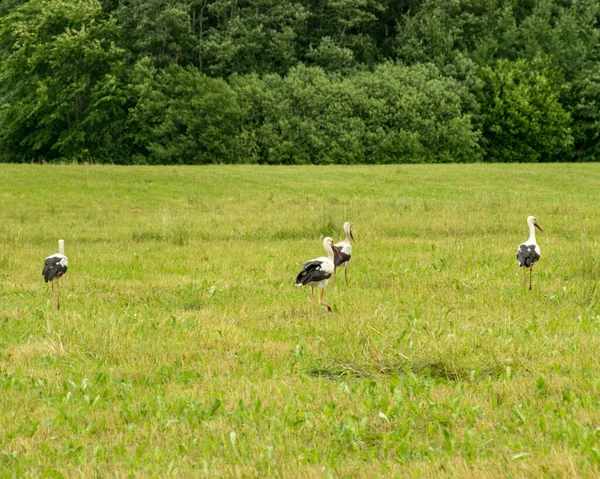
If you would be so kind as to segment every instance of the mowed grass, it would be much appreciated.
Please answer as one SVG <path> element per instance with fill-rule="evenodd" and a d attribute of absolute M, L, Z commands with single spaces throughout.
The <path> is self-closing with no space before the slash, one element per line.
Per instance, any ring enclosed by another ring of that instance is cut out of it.
<path fill-rule="evenodd" d="M 291 167 L 224 166 L 192 167 L 0 166 L 0 476 L 64 477 L 146 476 L 217 477 L 592 477 L 600 474 L 600 165 L 470 165 Z M 349 272 L 350 285 L 330 283 L 324 295 L 335 311 L 311 311 L 309 288 L 295 288 L 293 280 L 306 260 L 323 255 L 322 237 L 341 239 L 344 220 L 352 221 L 356 242 Z M 534 270 L 533 291 L 525 290 L 515 256 L 518 244 L 528 238 L 526 216 L 534 214 L 545 232 L 537 234 L 543 257 Z M 40 276 L 44 257 L 56 251 L 58 238 L 65 238 L 70 267 L 61 287 L 62 310 L 53 309 L 51 291 Z"/>

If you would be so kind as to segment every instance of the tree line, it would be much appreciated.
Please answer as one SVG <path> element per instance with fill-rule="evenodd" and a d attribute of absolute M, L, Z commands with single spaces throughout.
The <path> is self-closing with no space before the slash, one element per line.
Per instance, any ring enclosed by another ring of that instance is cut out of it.
<path fill-rule="evenodd" d="M 5 0 L 0 6 L 0 161 L 17 162 L 77 161 L 128 164 L 176 164 L 239 163 L 294 164 L 503 161 L 508 162 L 596 161 L 600 150 L 600 3 L 596 0 Z"/>

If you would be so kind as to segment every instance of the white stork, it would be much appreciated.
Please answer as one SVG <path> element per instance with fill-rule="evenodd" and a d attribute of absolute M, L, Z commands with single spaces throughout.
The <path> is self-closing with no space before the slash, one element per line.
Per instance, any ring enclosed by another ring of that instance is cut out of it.
<path fill-rule="evenodd" d="M 323 245 L 327 253 L 327 257 L 320 257 L 309 261 L 304 264 L 302 269 L 296 279 L 296 285 L 301 286 L 310 285 L 312 292 L 312 307 L 314 312 L 314 290 L 315 286 L 322 289 L 319 299 L 319 304 L 324 305 L 331 313 L 331 307 L 323 301 L 324 290 L 327 285 L 329 279 L 335 270 L 334 259 L 334 254 L 339 255 L 339 252 L 335 246 L 332 238 L 326 237 L 323 241 Z"/>
<path fill-rule="evenodd" d="M 532 275 L 533 265 L 540 259 L 541 253 L 539 245 L 536 243 L 535 228 L 537 228 L 543 232 L 542 228 L 538 224 L 536 218 L 530 215 L 527 219 L 527 223 L 529 227 L 530 233 L 529 239 L 525 242 L 519 245 L 519 248 L 517 254 L 517 258 L 519 262 L 519 266 L 524 268 L 524 286 L 526 286 L 526 268 L 530 268 L 530 276 L 529 289 L 532 289 L 531 279 Z"/>
<path fill-rule="evenodd" d="M 68 266 L 68 260 L 64 253 L 64 240 L 60 239 L 58 242 L 59 253 L 49 256 L 45 259 L 42 274 L 46 283 L 51 282 L 53 293 L 54 291 L 54 284 L 53 280 L 56 279 L 57 283 L 57 309 L 60 309 L 60 299 L 58 291 L 60 278 L 67 272 Z"/>
<path fill-rule="evenodd" d="M 335 244 L 335 247 L 339 250 L 339 255 L 335 256 L 334 261 L 335 268 L 334 275 L 334 281 L 337 282 L 337 273 L 336 275 L 337 268 L 341 267 L 344 268 L 346 284 L 348 284 L 347 273 L 347 267 L 349 262 L 351 258 L 352 252 L 351 240 L 355 242 L 350 222 L 345 222 L 343 226 L 345 234 L 345 239 Z"/>

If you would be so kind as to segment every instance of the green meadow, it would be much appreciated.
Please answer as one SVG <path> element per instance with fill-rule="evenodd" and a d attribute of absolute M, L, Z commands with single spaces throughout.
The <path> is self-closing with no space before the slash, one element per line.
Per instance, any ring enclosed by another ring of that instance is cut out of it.
<path fill-rule="evenodd" d="M 0 164 L 0 477 L 341 477 L 597 477 L 600 471 L 600 171 L 599 164 L 511 164 L 290 167 L 230 166 L 179 167 L 46 166 Z M 322 237 L 343 238 L 342 223 L 351 221 L 356 240 L 348 274 L 350 284 L 330 282 L 324 297 L 334 310 L 311 309 L 310 288 L 297 288 L 293 281 L 305 261 L 323 255 Z M 544 232 L 536 234 L 542 255 L 533 273 L 533 291 L 524 289 L 515 251 L 528 236 L 526 216 L 535 215 Z M 64 238 L 70 269 L 60 284 L 61 311 L 53 307 L 52 292 L 41 276 L 44 257 L 57 252 L 57 239 Z"/>

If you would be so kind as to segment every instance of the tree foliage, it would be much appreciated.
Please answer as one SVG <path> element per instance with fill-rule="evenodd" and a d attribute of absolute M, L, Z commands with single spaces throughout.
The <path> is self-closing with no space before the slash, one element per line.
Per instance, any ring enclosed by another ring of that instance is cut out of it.
<path fill-rule="evenodd" d="M 155 69 L 148 59 L 144 59 L 134 66 L 133 78 L 135 105 L 131 110 L 129 120 L 129 130 L 136 133 L 131 137 L 136 149 L 133 160 L 137 163 L 173 164 L 200 164 L 226 162 L 236 162 L 238 153 L 236 140 L 240 132 L 239 123 L 240 109 L 233 90 L 224 80 L 207 77 L 193 68 L 174 65 L 164 70 Z"/>
<path fill-rule="evenodd" d="M 35 161 L 61 158 L 91 161 L 107 161 L 121 154 L 118 126 L 124 121 L 127 98 L 121 78 L 124 69 L 123 56 L 125 51 L 116 44 L 119 31 L 113 19 L 103 19 L 100 6 L 96 0 L 84 0 L 77 2 L 51 0 L 31 0 L 7 16 L 0 23 L 0 45 L 4 52 L 0 73 L 0 149 L 8 161 Z"/>
<path fill-rule="evenodd" d="M 512 62 L 508 60 L 500 60 L 494 68 L 486 67 L 481 71 L 485 82 L 484 94 L 482 99 L 483 107 L 487 114 L 484 124 L 484 134 L 487 141 L 487 160 L 507 162 L 559 161 L 569 154 L 573 140 L 570 129 L 571 119 L 569 113 L 564 110 L 558 99 L 558 90 L 553 85 L 551 79 L 544 69 L 530 64 L 523 60 Z"/>
<path fill-rule="evenodd" d="M 596 64 L 587 71 L 583 72 L 573 86 L 576 91 L 574 97 L 579 100 L 575 106 L 573 114 L 575 118 L 574 127 L 574 135 L 576 143 L 576 159 L 580 161 L 592 161 L 597 160 L 600 156 L 600 64 Z"/>
<path fill-rule="evenodd" d="M 89 161 L 127 163 L 203 163 L 226 162 L 297 163 L 363 163 L 475 161 L 596 161 L 600 152 L 599 74 L 600 54 L 600 3 L 593 0 L 80 0 L 6 0 L 0 4 L 0 161 Z"/>
<path fill-rule="evenodd" d="M 461 95 L 469 95 L 468 91 L 454 79 L 442 76 L 437 68 L 432 65 L 407 66 L 387 63 L 378 66 L 374 72 L 362 72 L 346 77 L 329 77 L 322 68 L 301 66 L 293 69 L 284 77 L 269 75 L 261 79 L 257 76 L 245 76 L 234 79 L 233 84 L 239 98 L 247 103 L 242 108 L 251 116 L 243 122 L 251 129 L 255 144 L 251 150 L 257 153 L 256 161 L 268 163 L 302 164 L 420 162 L 476 161 L 480 156 L 478 141 L 479 133 L 473 129 L 470 115 L 463 112 Z"/>

